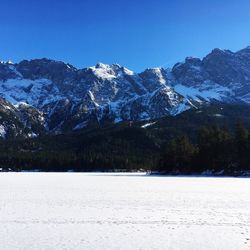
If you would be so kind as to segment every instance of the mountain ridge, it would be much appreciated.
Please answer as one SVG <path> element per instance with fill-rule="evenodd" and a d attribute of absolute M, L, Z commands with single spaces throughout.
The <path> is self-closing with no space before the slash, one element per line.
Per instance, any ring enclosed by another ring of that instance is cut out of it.
<path fill-rule="evenodd" d="M 99 63 L 95 66 L 79 69 L 70 64 L 45 58 L 40 59 L 24 60 L 18 63 L 6 62 L 0 62 L 0 96 L 3 107 L 0 111 L 0 115 L 9 114 L 6 118 L 1 118 L 0 123 L 3 133 L 0 133 L 0 137 L 5 138 L 9 133 L 15 136 L 22 135 L 26 137 L 39 135 L 43 133 L 58 133 L 82 129 L 89 126 L 126 121 L 139 121 L 155 119 L 167 116 L 175 116 L 189 109 L 198 108 L 205 104 L 217 102 L 226 103 L 241 103 L 250 104 L 250 46 L 236 52 L 228 50 L 216 49 L 203 58 L 187 57 L 184 62 L 175 64 L 172 69 L 156 68 L 147 69 L 140 73 L 136 73 L 118 64 L 107 64 Z M 6 125 L 10 119 L 17 121 L 12 124 Z"/>

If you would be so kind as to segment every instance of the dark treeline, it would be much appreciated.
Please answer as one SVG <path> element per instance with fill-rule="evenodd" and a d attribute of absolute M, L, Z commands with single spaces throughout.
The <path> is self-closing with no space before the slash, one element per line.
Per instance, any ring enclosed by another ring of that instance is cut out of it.
<path fill-rule="evenodd" d="M 38 138 L 16 141 L 0 141 L 0 168 L 5 169 L 11 168 L 14 171 L 38 169 L 44 171 L 126 171 L 145 170 L 170 174 L 199 174 L 207 171 L 213 174 L 230 175 L 240 175 L 250 171 L 250 132 L 242 123 L 238 122 L 234 129 L 220 126 L 204 127 L 195 131 L 190 138 L 188 135 L 176 135 L 175 138 L 170 139 L 169 134 L 165 133 L 159 134 L 159 131 L 154 129 L 148 130 L 137 127 L 123 127 L 108 129 L 97 130 L 79 134 L 48 136 Z"/>
<path fill-rule="evenodd" d="M 192 143 L 187 135 L 183 135 L 170 141 L 167 145 L 159 164 L 159 168 L 156 168 L 156 170 L 167 173 L 179 173 L 183 174 L 196 173 L 203 173 L 207 171 L 214 174 L 236 175 L 245 173 L 250 170 L 250 133 L 248 129 L 244 127 L 242 123 L 238 122 L 235 127 L 234 131 L 230 131 L 226 126 L 222 127 L 212 126 L 214 127 L 205 127 L 198 131 L 196 140 Z"/>
<path fill-rule="evenodd" d="M 107 130 L 103 129 L 90 131 L 85 133 L 48 136 L 38 138 L 16 141 L 4 141 L 0 142 L 0 168 L 6 169 L 10 168 L 16 171 L 25 170 L 31 170 L 38 169 L 44 171 L 66 171 L 70 170 L 77 171 L 132 171 L 141 169 L 146 170 L 151 170 L 159 158 L 159 147 L 155 145 L 154 139 L 147 135 L 146 130 L 136 127 L 112 128 Z"/>

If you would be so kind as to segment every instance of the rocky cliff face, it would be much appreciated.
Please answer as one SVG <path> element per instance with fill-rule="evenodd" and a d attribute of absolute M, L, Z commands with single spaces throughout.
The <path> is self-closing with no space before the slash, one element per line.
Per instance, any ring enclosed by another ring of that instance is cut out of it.
<path fill-rule="evenodd" d="M 0 111 L 1 115 L 0 124 L 0 137 L 19 136 L 24 136 L 28 137 L 35 136 L 45 132 L 59 132 L 77 130 L 95 124 L 104 124 L 108 122 L 118 122 L 130 120 L 148 120 L 171 115 L 176 115 L 188 109 L 212 102 L 237 103 L 245 103 L 250 104 L 250 46 L 244 49 L 234 53 L 228 50 L 215 49 L 208 55 L 202 59 L 189 57 L 182 63 L 178 63 L 171 69 L 156 68 L 147 70 L 138 74 L 126 68 L 116 64 L 108 65 L 100 63 L 93 67 L 78 69 L 69 64 L 47 59 L 26 60 L 16 64 L 5 62 L 0 62 Z"/>

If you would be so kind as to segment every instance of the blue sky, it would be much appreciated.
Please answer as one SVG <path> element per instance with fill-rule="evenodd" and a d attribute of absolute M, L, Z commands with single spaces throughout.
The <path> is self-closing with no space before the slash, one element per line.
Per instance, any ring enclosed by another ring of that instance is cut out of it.
<path fill-rule="evenodd" d="M 136 71 L 141 71 L 146 68 L 162 66 L 168 67 L 188 56 L 194 56 L 203 57 L 215 47 L 226 48 L 235 51 L 250 45 L 250 0 L 233 1 L 229 0 L 170 0 L 129 0 L 125 1 L 113 0 L 42 0 L 38 1 L 32 0 L 0 0 L 0 60 L 11 60 L 17 62 L 23 59 L 39 58 L 46 57 L 64 61 L 81 68 L 94 65 L 98 62 L 111 63 L 118 63 Z"/>

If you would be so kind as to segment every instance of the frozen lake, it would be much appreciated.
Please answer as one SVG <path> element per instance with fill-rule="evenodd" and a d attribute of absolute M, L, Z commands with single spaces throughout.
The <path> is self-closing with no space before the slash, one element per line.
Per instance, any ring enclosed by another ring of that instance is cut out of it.
<path fill-rule="evenodd" d="M 145 250 L 149 249 L 186 250 L 233 250 L 250 249 L 250 179 L 230 178 L 196 178 L 152 177 L 139 175 L 86 174 L 70 173 L 0 173 L 0 250 L 21 249 L 25 250 L 56 249 L 88 250 L 139 249 Z"/>

